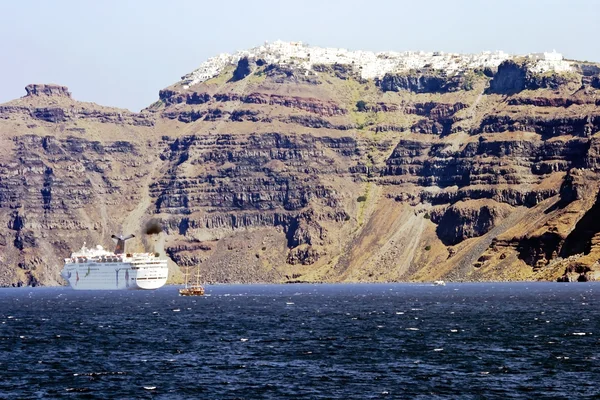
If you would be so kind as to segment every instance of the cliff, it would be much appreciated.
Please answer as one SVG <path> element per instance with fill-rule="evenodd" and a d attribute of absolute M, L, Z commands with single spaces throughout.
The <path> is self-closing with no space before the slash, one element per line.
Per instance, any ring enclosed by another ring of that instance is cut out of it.
<path fill-rule="evenodd" d="M 600 229 L 595 222 L 599 212 L 600 142 L 600 70 L 595 64 L 571 62 L 551 70 L 526 59 L 500 57 L 473 65 L 466 58 L 460 70 L 438 68 L 435 60 L 419 69 L 374 69 L 383 58 L 364 65 L 276 59 L 266 49 L 204 67 L 159 92 L 159 100 L 140 113 L 75 101 L 66 87 L 54 85 L 28 85 L 25 97 L 0 105 L 0 224 L 0 285 L 59 285 L 62 259 L 84 242 L 111 246 L 111 233 L 138 233 L 132 251 L 156 246 L 139 232 L 149 219 L 160 220 L 165 233 L 164 251 L 177 266 L 199 267 L 206 282 L 505 280 L 588 280 L 597 278 L 600 253 Z M 172 279 L 177 279 L 177 269 L 173 263 Z"/>

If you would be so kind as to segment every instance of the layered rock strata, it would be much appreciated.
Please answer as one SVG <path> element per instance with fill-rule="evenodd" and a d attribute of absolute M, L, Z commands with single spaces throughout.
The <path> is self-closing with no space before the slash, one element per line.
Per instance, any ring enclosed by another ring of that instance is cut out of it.
<path fill-rule="evenodd" d="M 160 92 L 158 101 L 139 113 L 75 101 L 66 87 L 54 85 L 28 85 L 25 97 L 0 105 L 0 220 L 5 228 L 0 234 L 0 285 L 60 285 L 61 260 L 84 241 L 109 247 L 111 233 L 139 233 L 147 220 L 159 219 L 166 236 L 165 248 L 159 250 L 180 267 L 200 269 L 203 280 L 214 282 L 501 280 L 592 280 L 597 278 L 600 230 L 595 224 L 598 214 L 600 151 L 600 69 L 594 64 L 572 62 L 567 70 L 540 70 L 540 65 L 526 60 L 498 60 L 493 66 L 466 67 L 449 73 L 431 67 L 386 73 L 372 79 L 353 63 L 298 63 L 246 56 L 197 82 L 189 76 Z M 150 247 L 150 241 L 141 236 L 131 243 L 132 251 Z"/>

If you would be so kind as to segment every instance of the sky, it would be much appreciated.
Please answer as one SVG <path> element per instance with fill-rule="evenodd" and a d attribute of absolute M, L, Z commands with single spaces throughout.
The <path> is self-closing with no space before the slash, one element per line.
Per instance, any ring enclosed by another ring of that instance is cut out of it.
<path fill-rule="evenodd" d="M 567 58 L 600 62 L 600 0 L 296 0 L 228 0 L 224 1 L 186 0 L 104 0 L 100 1 L 64 0 L 6 0 L 0 2 L 0 34 L 2 38 L 0 65 L 0 103 L 23 96 L 25 85 L 32 83 L 53 83 L 68 86 L 75 99 L 138 111 L 157 100 L 159 90 L 178 81 L 208 58 L 224 52 L 229 53 L 261 45 L 266 40 L 300 41 L 322 47 L 340 47 L 353 50 L 394 51 L 415 50 L 473 53 L 488 50 L 500 50 L 515 54 L 557 50 Z"/>

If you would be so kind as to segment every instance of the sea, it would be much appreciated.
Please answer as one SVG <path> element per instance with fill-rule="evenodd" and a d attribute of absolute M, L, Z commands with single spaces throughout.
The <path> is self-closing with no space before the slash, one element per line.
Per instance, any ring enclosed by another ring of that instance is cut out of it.
<path fill-rule="evenodd" d="M 205 297 L 179 297 L 177 286 L 167 286 L 155 291 L 75 291 L 69 288 L 20 288 L 0 290 L 0 398 L 5 399 L 147 399 L 551 399 L 600 398 L 600 283 L 448 283 L 445 287 L 426 284 L 360 284 L 220 285 L 208 286 Z"/>

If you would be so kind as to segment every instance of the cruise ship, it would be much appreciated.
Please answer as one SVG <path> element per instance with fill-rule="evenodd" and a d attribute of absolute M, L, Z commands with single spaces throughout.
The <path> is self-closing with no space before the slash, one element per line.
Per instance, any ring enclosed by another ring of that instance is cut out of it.
<path fill-rule="evenodd" d="M 126 237 L 113 235 L 112 238 L 118 241 L 114 252 L 107 251 L 99 245 L 92 249 L 87 248 L 84 243 L 83 247 L 64 260 L 64 267 L 60 274 L 74 290 L 130 290 L 143 289 L 150 290 L 162 287 L 166 282 L 168 275 L 167 259 L 159 258 L 159 253 L 125 253 L 125 241 L 134 237 L 134 234 Z"/>

